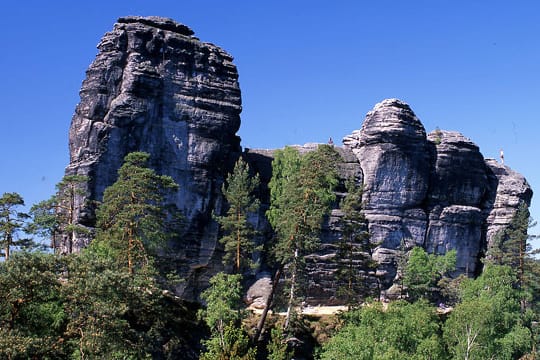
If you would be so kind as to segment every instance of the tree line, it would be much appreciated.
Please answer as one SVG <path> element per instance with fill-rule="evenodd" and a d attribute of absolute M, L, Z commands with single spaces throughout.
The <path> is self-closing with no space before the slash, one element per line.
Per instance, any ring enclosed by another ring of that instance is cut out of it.
<path fill-rule="evenodd" d="M 372 260 L 372 251 L 378 244 L 371 243 L 362 212 L 362 186 L 354 179 L 346 180 L 346 197 L 336 197 L 339 155 L 332 146 L 322 145 L 305 155 L 290 147 L 275 151 L 270 184 L 270 205 L 265 214 L 273 231 L 273 238 L 263 246 L 255 241 L 258 235 L 251 219 L 261 211 L 257 195 L 261 181 L 240 158 L 221 189 L 227 204 L 226 213 L 213 215 L 219 226 L 225 272 L 218 273 L 209 280 L 209 287 L 200 295 L 204 305 L 197 311 L 174 295 L 174 288 L 183 280 L 160 264 L 160 250 L 165 248 L 168 241 L 181 233 L 181 214 L 177 208 L 165 203 L 165 199 L 179 189 L 171 177 L 157 174 L 148 167 L 149 154 L 139 152 L 128 154 L 118 172 L 118 180 L 106 190 L 96 212 L 97 221 L 94 234 L 76 222 L 76 200 L 88 178 L 77 174 L 64 177 L 52 198 L 34 205 L 27 214 L 20 210 L 25 203 L 18 193 L 5 193 L 0 199 L 0 243 L 5 260 L 0 265 L 0 357 L 10 359 L 42 358 L 56 359 L 133 358 L 272 359 L 290 359 L 301 350 L 303 326 L 302 303 L 308 287 L 307 255 L 319 250 L 322 227 L 332 207 L 339 206 L 343 214 L 340 221 L 341 236 L 336 244 L 336 294 L 350 309 L 335 319 L 336 328 L 314 356 L 323 359 L 404 359 L 515 359 L 525 356 L 536 358 L 538 307 L 538 264 L 528 242 L 527 228 L 532 225 L 526 205 L 522 204 L 510 226 L 497 235 L 486 255 L 483 274 L 476 279 L 451 276 L 456 264 L 456 252 L 451 250 L 444 256 L 428 254 L 419 246 L 400 255 L 401 300 L 387 304 L 380 300 L 367 277 L 376 278 L 377 263 Z M 259 317 L 246 311 L 243 296 L 246 276 L 252 273 L 262 253 L 273 271 L 271 292 Z M 61 256 L 42 251 L 33 236 L 48 237 L 58 250 L 60 235 L 67 255 Z M 75 242 L 81 235 L 93 237 L 91 244 L 79 253 L 71 254 Z M 284 317 L 267 314 L 283 309 Z"/>

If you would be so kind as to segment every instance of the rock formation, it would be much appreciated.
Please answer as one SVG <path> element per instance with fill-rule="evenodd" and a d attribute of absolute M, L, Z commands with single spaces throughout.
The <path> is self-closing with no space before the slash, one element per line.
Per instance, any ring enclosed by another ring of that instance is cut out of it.
<path fill-rule="evenodd" d="M 72 120 L 69 139 L 70 161 L 65 174 L 82 174 L 91 177 L 85 189 L 87 195 L 76 200 L 79 210 L 77 217 L 78 223 L 91 227 L 95 224 L 94 208 L 87 200 L 101 200 L 104 189 L 113 183 L 124 156 L 131 151 L 144 151 L 151 154 L 151 165 L 158 173 L 172 176 L 180 186 L 177 196 L 172 200 L 185 215 L 187 229 L 180 242 L 171 244 L 171 253 L 177 259 L 183 259 L 186 267 L 182 273 L 190 277 L 201 267 L 205 267 L 213 260 L 219 264 L 219 259 L 213 259 L 216 246 L 217 226 L 211 219 L 213 211 L 220 212 L 222 199 L 220 188 L 240 152 L 239 138 L 235 135 L 240 125 L 241 100 L 237 71 L 231 56 L 217 46 L 199 41 L 188 27 L 167 19 L 155 17 L 125 17 L 119 19 L 112 31 L 106 34 L 98 45 L 99 53 L 89 68 L 80 93 L 81 98 Z M 88 237 L 75 239 L 72 251 L 78 251 L 88 243 Z M 64 240 L 59 251 L 65 251 L 68 247 Z"/>
<path fill-rule="evenodd" d="M 186 230 L 164 251 L 171 264 L 187 281 L 176 291 L 189 299 L 195 299 L 209 276 L 221 269 L 221 248 L 218 242 L 218 228 L 211 214 L 223 211 L 221 187 L 235 160 L 241 155 L 240 140 L 236 135 L 240 125 L 241 102 L 237 71 L 229 54 L 214 45 L 199 41 L 190 29 L 169 19 L 153 17 L 125 17 L 120 19 L 98 45 L 99 53 L 89 68 L 80 92 L 81 100 L 76 109 L 70 129 L 70 163 L 65 173 L 87 175 L 91 178 L 84 186 L 85 195 L 76 199 L 76 223 L 92 228 L 95 223 L 95 200 L 101 200 L 105 188 L 113 183 L 124 156 L 131 151 L 145 151 L 151 154 L 151 165 L 158 173 L 172 176 L 180 186 L 178 194 L 170 199 L 185 215 Z M 485 160 L 476 145 L 459 133 L 439 130 L 427 134 L 421 122 L 407 104 L 395 99 L 387 99 L 376 105 L 367 115 L 361 129 L 344 138 L 344 147 L 335 147 L 343 158 L 339 165 L 341 184 L 337 190 L 338 200 L 324 227 L 321 250 L 308 256 L 307 262 L 310 273 L 309 303 L 337 304 L 335 276 L 337 243 L 340 237 L 339 222 L 342 215 L 338 202 L 346 195 L 345 180 L 352 177 L 364 187 L 365 216 L 373 247 L 372 256 L 378 263 L 377 270 L 363 269 L 370 286 L 382 287 L 391 296 L 393 283 L 400 277 L 397 266 L 399 256 L 414 246 L 421 246 L 431 253 L 443 254 L 456 248 L 458 256 L 458 273 L 475 274 L 479 269 L 480 260 L 495 233 L 508 225 L 521 202 L 530 203 L 532 192 L 524 177 L 493 160 Z M 261 212 L 252 219 L 262 233 L 267 235 L 271 232 L 263 214 L 269 203 L 268 182 L 271 176 L 272 150 L 249 150 L 242 154 L 261 178 Z M 255 287 L 248 293 L 250 300 L 257 303 L 268 289 L 270 270 L 263 264 Z M 59 252 L 78 251 L 88 244 L 90 237 L 79 237 L 70 245 L 67 238 L 59 246 Z M 314 150 L 316 143 L 298 147 L 301 152 Z"/>
<path fill-rule="evenodd" d="M 430 253 L 443 254 L 454 248 L 457 252 L 457 274 L 463 273 L 473 275 L 479 271 L 480 262 L 495 233 L 509 224 L 521 202 L 530 203 L 532 192 L 524 177 L 491 159 L 485 160 L 475 144 L 458 132 L 436 130 L 427 135 L 422 124 L 407 104 L 397 99 L 387 99 L 376 105 L 367 115 L 361 128 L 343 139 L 344 147 L 336 147 L 344 162 L 339 164 L 341 183 L 353 175 L 364 188 L 364 211 L 374 251 L 372 257 L 378 264 L 376 271 L 365 270 L 365 278 L 371 288 L 379 286 L 391 297 L 398 277 L 398 258 L 415 246 L 421 246 Z M 321 251 L 307 256 L 311 282 L 308 294 L 308 303 L 337 304 L 335 276 L 337 244 L 339 240 L 339 220 L 342 215 L 337 203 L 323 231 Z M 272 151 L 250 150 L 245 154 L 253 168 L 264 174 L 260 179 L 268 181 L 271 175 Z M 316 143 L 297 148 L 302 152 L 314 150 Z M 337 189 L 338 199 L 346 196 L 345 187 Z M 253 295 L 251 301 L 260 301 Z"/>

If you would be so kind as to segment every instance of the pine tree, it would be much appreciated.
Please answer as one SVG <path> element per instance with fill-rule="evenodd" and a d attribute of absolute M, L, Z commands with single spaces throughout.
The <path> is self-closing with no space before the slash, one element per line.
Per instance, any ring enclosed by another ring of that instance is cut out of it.
<path fill-rule="evenodd" d="M 77 199 L 86 194 L 82 185 L 89 181 L 89 177 L 82 175 L 66 175 L 62 179 L 56 186 L 56 193 L 48 199 L 33 205 L 30 210 L 30 215 L 32 220 L 28 227 L 28 231 L 33 234 L 50 239 L 52 248 L 57 252 L 63 244 L 63 252 L 72 254 L 74 242 L 82 235 L 86 235 L 90 232 L 86 227 L 77 223 L 77 212 L 80 205 L 76 203 Z M 58 240 L 64 234 L 65 243 L 61 244 Z"/>
<path fill-rule="evenodd" d="M 530 218 L 530 214 L 526 203 L 522 202 L 508 227 L 502 230 L 494 236 L 492 247 L 487 251 L 486 262 L 490 265 L 505 265 L 509 266 L 516 271 L 517 281 L 517 285 L 522 291 L 522 311 L 524 311 L 527 303 L 527 297 L 530 297 L 533 289 L 538 287 L 538 282 L 539 284 L 536 260 L 534 257 L 535 253 L 529 241 L 533 237 L 528 234 L 528 229 L 535 225 L 534 221 Z"/>
<path fill-rule="evenodd" d="M 280 267 L 287 272 L 289 283 L 289 293 L 287 303 L 287 315 L 285 321 L 284 328 L 288 330 L 294 306 L 297 301 L 297 286 L 302 274 L 304 256 L 318 248 L 319 244 L 319 235 L 324 218 L 329 212 L 331 203 L 335 200 L 334 188 L 337 184 L 337 171 L 336 166 L 339 156 L 332 146 L 321 145 L 316 151 L 312 151 L 301 157 L 297 150 L 287 147 L 282 151 L 276 152 L 273 164 L 273 175 L 269 185 L 271 190 L 271 204 L 267 214 L 268 218 L 276 233 L 276 243 L 272 250 L 273 256 Z"/>
<path fill-rule="evenodd" d="M 148 264 L 148 254 L 164 243 L 175 231 L 167 228 L 167 221 L 171 217 L 163 203 L 166 192 L 175 190 L 179 187 L 170 176 L 158 175 L 148 167 L 149 154 L 141 152 L 135 152 L 127 155 L 118 173 L 118 180 L 105 190 L 102 203 L 97 210 L 97 224 L 98 232 L 96 242 L 103 244 L 114 251 L 119 261 L 125 264 L 129 272 L 133 273 L 136 268 Z"/>
<path fill-rule="evenodd" d="M 20 238 L 19 233 L 23 230 L 25 223 L 29 216 L 26 213 L 19 211 L 19 208 L 25 205 L 23 199 L 20 194 L 14 192 L 12 193 L 4 193 L 0 199 L 0 245 L 3 249 L 2 255 L 7 261 L 10 256 L 10 251 L 13 246 L 17 246 L 26 247 L 30 246 L 31 241 L 26 238 Z"/>
<path fill-rule="evenodd" d="M 346 184 L 347 194 L 340 205 L 343 212 L 343 216 L 341 220 L 341 236 L 336 257 L 338 267 L 337 278 L 339 283 L 338 288 L 338 295 L 344 297 L 348 306 L 352 306 L 358 302 L 358 296 L 369 292 L 365 284 L 366 276 L 362 273 L 375 269 L 377 263 L 373 261 L 371 257 L 372 251 L 372 246 L 369 241 L 369 235 L 366 229 L 366 223 L 364 215 L 362 213 L 362 187 L 357 185 L 353 179 L 348 179 Z"/>
<path fill-rule="evenodd" d="M 63 298 L 61 294 L 62 286 L 58 270 L 62 268 L 58 258 L 51 254 L 46 254 L 38 252 L 16 252 L 11 255 L 9 261 L 0 262 L 0 359 L 65 359 L 64 332 L 67 319 L 62 302 Z"/>
<path fill-rule="evenodd" d="M 254 237 L 255 231 L 249 222 L 248 217 L 250 213 L 254 213 L 258 211 L 259 203 L 253 194 L 259 185 L 259 179 L 257 175 L 252 178 L 249 174 L 249 168 L 246 162 L 239 158 L 232 173 L 227 177 L 226 184 L 223 185 L 222 191 L 229 205 L 229 208 L 225 216 L 220 216 L 216 218 L 225 234 L 219 241 L 225 246 L 225 254 L 223 260 L 224 264 L 228 264 L 233 263 L 234 271 L 239 274 L 253 266 L 252 255 L 255 248 Z"/>
<path fill-rule="evenodd" d="M 57 192 L 53 199 L 55 208 L 55 212 L 58 216 L 58 223 L 62 232 L 66 235 L 67 239 L 66 249 L 67 253 L 72 253 L 74 243 L 80 235 L 88 233 L 88 230 L 83 226 L 77 223 L 77 214 L 78 204 L 76 204 L 76 199 L 85 194 L 85 193 L 81 186 L 90 179 L 83 175 L 65 175 L 62 179 L 58 185 L 57 183 Z M 58 244 L 53 245 L 58 246 Z"/>
<path fill-rule="evenodd" d="M 50 248 L 57 249 L 57 241 L 60 231 L 59 217 L 56 211 L 56 205 L 55 196 L 52 196 L 50 199 L 41 201 L 33 205 L 30 210 L 29 213 L 31 220 L 27 227 L 27 232 L 50 240 Z"/>

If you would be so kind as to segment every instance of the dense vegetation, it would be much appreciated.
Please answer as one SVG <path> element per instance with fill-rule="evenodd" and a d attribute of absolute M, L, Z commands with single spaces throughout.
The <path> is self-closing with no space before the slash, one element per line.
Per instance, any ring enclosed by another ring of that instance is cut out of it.
<path fill-rule="evenodd" d="M 173 289 L 180 279 L 160 264 L 160 251 L 170 238 L 181 233 L 181 214 L 164 200 L 179 188 L 170 177 L 157 174 L 148 167 L 148 153 L 132 153 L 126 157 L 116 182 L 105 191 L 103 200 L 97 207 L 97 226 L 94 234 L 74 222 L 75 199 L 87 178 L 79 175 L 67 176 L 60 182 L 52 198 L 34 205 L 28 213 L 23 212 L 24 200 L 17 193 L 5 193 L 0 199 L 0 251 L 5 260 L 0 263 L 0 359 L 179 359 L 289 359 L 296 357 L 333 359 L 537 359 L 540 269 L 528 242 L 527 229 L 532 225 L 526 205 L 522 204 L 509 228 L 500 233 L 487 253 L 482 274 L 476 279 L 451 276 L 456 264 L 456 254 L 453 250 L 442 256 L 427 254 L 420 246 L 404 253 L 400 260 L 401 300 L 380 302 L 377 290 L 366 286 L 366 274 L 375 274 L 377 264 L 371 260 L 372 249 L 362 212 L 362 188 L 352 179 L 347 180 L 347 197 L 338 200 L 335 191 L 338 181 L 336 165 L 338 155 L 333 147 L 324 145 L 305 155 L 290 147 L 276 152 L 270 185 L 271 203 L 266 215 L 275 232 L 268 248 L 260 249 L 250 217 L 260 211 L 256 193 L 259 187 L 259 179 L 240 158 L 221 190 L 229 206 L 226 213 L 214 215 L 221 228 L 224 265 L 228 272 L 220 272 L 210 279 L 209 286 L 201 295 L 205 307 L 186 303 L 174 295 Z M 343 213 L 336 261 L 338 294 L 350 310 L 325 319 L 311 318 L 302 314 L 306 275 L 305 255 L 318 249 L 321 228 L 331 208 L 339 203 Z M 256 264 L 256 252 L 263 252 L 273 265 L 273 289 L 261 316 L 247 312 L 242 301 L 244 278 Z M 62 236 L 67 255 L 43 250 L 35 239 L 47 237 L 58 250 L 58 236 Z M 74 241 L 81 235 L 94 237 L 90 245 L 79 253 L 69 254 Z M 283 310 L 285 316 L 269 315 L 269 309 Z M 357 271 L 360 262 L 365 271 Z"/>

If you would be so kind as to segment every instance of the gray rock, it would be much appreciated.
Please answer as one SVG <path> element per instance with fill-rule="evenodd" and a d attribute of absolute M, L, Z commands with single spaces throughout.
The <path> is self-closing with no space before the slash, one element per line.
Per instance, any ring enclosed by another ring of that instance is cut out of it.
<path fill-rule="evenodd" d="M 457 274 L 468 274 L 472 275 L 476 272 L 484 245 L 482 242 L 482 227 L 485 220 L 480 209 L 476 207 L 459 205 L 453 205 L 446 207 L 436 207 L 430 212 L 429 227 L 427 235 L 425 248 L 427 252 L 442 255 L 446 253 L 450 250 L 456 250 L 457 254 Z"/>
<path fill-rule="evenodd" d="M 487 174 L 483 156 L 480 152 L 478 146 L 458 132 L 436 130 L 429 134 L 428 138 L 433 145 L 436 153 L 435 165 L 431 176 L 428 200 L 431 206 L 439 205 L 443 206 L 454 205 L 474 206 L 479 207 L 484 199 L 487 189 Z"/>
<path fill-rule="evenodd" d="M 431 143 L 436 154 L 435 161 L 431 176 L 428 198 L 429 220 L 428 230 L 424 247 L 429 253 L 443 254 L 452 249 L 457 250 L 457 273 L 474 274 L 477 270 L 484 246 L 483 242 L 484 236 L 482 230 L 486 219 L 481 210 L 485 201 L 491 195 L 487 192 L 488 186 L 487 168 L 477 145 L 458 132 L 436 130 L 428 135 L 428 139 Z"/>
<path fill-rule="evenodd" d="M 270 294 L 272 289 L 272 283 L 271 274 L 267 272 L 262 272 L 258 274 L 256 281 L 249 287 L 246 296 L 246 303 L 252 308 L 259 309 L 263 309 Z"/>
<path fill-rule="evenodd" d="M 499 231 L 509 225 L 518 209 L 519 205 L 523 202 L 530 204 L 533 193 L 530 186 L 524 177 L 507 166 L 499 163 L 493 159 L 485 159 L 488 170 L 488 175 L 491 195 L 486 203 L 484 207 L 484 215 L 487 217 L 486 222 L 487 226 L 486 235 L 487 246 L 490 246 L 494 235 Z"/>
<path fill-rule="evenodd" d="M 430 170 L 430 153 L 428 149 L 424 127 L 408 105 L 396 99 L 387 99 L 376 105 L 373 110 L 368 113 L 360 131 L 352 134 L 344 139 L 344 145 L 352 150 L 359 160 L 364 174 L 365 207 L 369 210 L 376 209 L 407 209 L 416 207 L 424 201 L 427 193 Z"/>
<path fill-rule="evenodd" d="M 532 192 L 530 187 L 522 176 L 490 160 L 486 162 L 475 144 L 457 132 L 435 130 L 426 138 L 424 128 L 407 104 L 395 99 L 388 99 L 378 104 L 368 113 L 361 129 L 344 138 L 345 147 L 350 148 L 358 158 L 365 176 L 364 185 L 365 214 L 373 245 L 377 245 L 373 257 L 379 264 L 378 273 L 383 290 L 390 288 L 399 277 L 397 259 L 414 246 L 423 246 L 429 253 L 444 254 L 453 248 L 457 251 L 457 274 L 464 273 L 471 275 L 477 273 L 481 259 L 493 235 L 509 224 L 521 201 L 530 203 Z"/>
<path fill-rule="evenodd" d="M 188 27 L 169 19 L 154 17 L 125 17 L 118 20 L 113 30 L 105 35 L 98 46 L 99 52 L 88 70 L 80 92 L 81 99 L 71 123 L 69 140 L 70 162 L 65 174 L 83 174 L 91 177 L 86 189 L 86 196 L 76 200 L 79 205 L 78 222 L 91 228 L 95 222 L 95 209 L 84 200 L 101 200 L 104 189 L 115 181 L 124 156 L 131 151 L 145 151 L 151 154 L 151 165 L 158 173 L 172 176 L 180 186 L 179 192 L 170 201 L 178 206 L 185 216 L 187 227 L 182 237 L 171 244 L 169 256 L 178 263 L 183 275 L 190 279 L 185 285 L 191 294 L 198 292 L 197 276 L 206 277 L 205 269 L 220 263 L 220 253 L 216 253 L 217 227 L 212 218 L 212 211 L 220 212 L 222 204 L 221 185 L 240 153 L 239 138 L 236 133 L 240 125 L 241 99 L 237 71 L 231 56 L 217 46 L 199 41 Z M 76 239 L 73 251 L 78 251 L 88 243 L 89 238 Z M 59 250 L 66 253 L 67 247 L 64 242 Z"/>
<path fill-rule="evenodd" d="M 248 149 L 241 155 L 240 140 L 236 135 L 240 125 L 241 102 L 237 71 L 230 55 L 215 45 L 201 42 L 188 27 L 165 17 L 125 17 L 119 19 L 113 30 L 105 35 L 98 46 L 99 52 L 87 72 L 70 129 L 70 162 L 65 173 L 89 175 L 90 180 L 84 187 L 85 195 L 75 199 L 77 222 L 91 229 L 95 224 L 95 201 L 101 200 L 105 189 L 115 181 L 124 156 L 131 151 L 145 151 L 151 154 L 151 165 L 158 173 L 172 176 L 180 186 L 179 192 L 168 200 L 184 213 L 186 230 L 162 252 L 171 267 L 187 280 L 176 291 L 186 299 L 196 299 L 212 275 L 223 268 L 221 263 L 222 249 L 218 242 L 218 228 L 211 214 L 223 211 L 222 183 L 237 158 L 242 155 L 261 179 L 259 195 L 262 204 L 260 212 L 249 218 L 260 232 L 260 242 L 271 241 L 271 230 L 264 215 L 270 200 L 268 186 L 272 173 L 273 150 Z M 377 269 L 367 268 L 362 260 L 354 263 L 369 289 L 382 291 L 383 296 L 396 296 L 401 274 L 397 265 L 413 246 L 423 246 L 429 253 L 443 254 L 452 249 L 458 252 L 458 273 L 475 274 L 479 269 L 479 262 L 495 233 L 509 224 L 520 203 L 530 203 L 532 191 L 523 176 L 491 159 L 485 160 L 476 145 L 459 133 L 437 130 L 427 136 L 423 125 L 406 103 L 396 99 L 387 99 L 376 105 L 367 115 L 361 128 L 343 139 L 344 147 L 335 146 L 341 157 L 339 164 L 340 184 L 336 190 L 337 200 L 323 227 L 320 250 L 305 257 L 309 273 L 308 304 L 338 305 L 342 300 L 337 295 L 337 252 L 343 213 L 338 205 L 346 195 L 345 181 L 350 178 L 363 185 L 366 223 L 373 249 L 358 251 L 360 256 L 369 256 L 378 263 Z M 269 292 L 269 266 L 262 257 L 261 267 L 245 299 L 255 306 L 261 306 Z M 59 244 L 59 252 L 78 251 L 89 243 L 91 236 L 80 236 L 71 247 L 65 240 Z M 314 150 L 318 144 L 294 145 L 302 153 Z"/>
<path fill-rule="evenodd" d="M 427 226 L 427 215 L 424 207 L 428 191 L 432 160 L 432 156 L 423 125 L 406 103 L 396 99 L 387 99 L 378 104 L 368 113 L 360 131 L 344 138 L 344 145 L 352 150 L 358 158 L 364 174 L 364 194 L 365 212 L 372 243 L 381 248 L 374 253 L 383 268 L 385 276 L 381 279 L 385 288 L 390 286 L 397 272 L 395 254 L 382 249 L 398 250 L 403 241 L 408 249 L 413 245 L 423 245 Z"/>
<path fill-rule="evenodd" d="M 323 228 L 320 251 L 305 257 L 309 273 L 308 304 L 340 305 L 341 301 L 337 295 L 337 250 L 340 237 L 340 219 L 343 215 L 338 207 L 340 199 L 347 195 L 344 186 L 345 180 L 352 176 L 364 187 L 364 212 L 373 248 L 371 256 L 378 264 L 376 270 L 364 268 L 362 262 L 356 263 L 369 288 L 382 291 L 382 296 L 395 297 L 401 275 L 398 265 L 409 250 L 420 245 L 428 252 L 442 255 L 453 249 L 457 251 L 457 268 L 454 275 L 462 274 L 475 275 L 480 268 L 480 261 L 494 233 L 508 225 L 521 202 L 529 203 L 533 192 L 522 176 L 491 160 L 485 161 L 476 144 L 457 132 L 437 130 L 427 136 L 421 123 L 407 104 L 395 99 L 389 99 L 377 104 L 367 115 L 361 129 L 344 138 L 344 147 L 335 147 L 343 159 L 339 164 L 341 184 L 337 191 L 338 201 Z M 271 177 L 272 150 L 250 150 L 246 154 L 249 164 L 262 174 L 263 188 Z M 294 145 L 302 153 L 315 149 L 317 144 L 307 144 L 303 146 Z M 263 202 L 269 202 L 267 192 Z"/>

